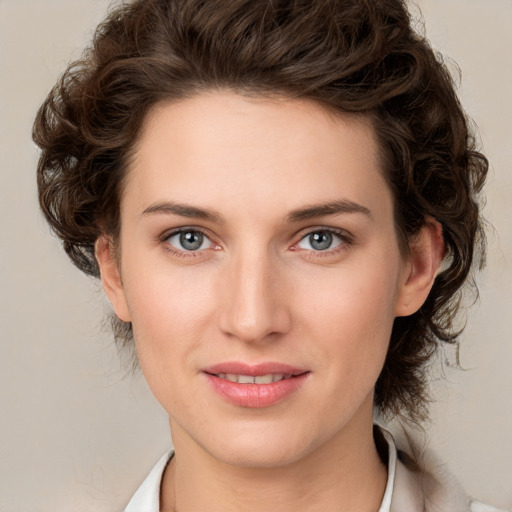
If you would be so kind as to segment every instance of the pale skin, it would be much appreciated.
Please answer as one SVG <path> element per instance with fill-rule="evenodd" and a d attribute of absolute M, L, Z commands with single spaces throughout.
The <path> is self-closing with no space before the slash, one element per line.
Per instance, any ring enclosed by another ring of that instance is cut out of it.
<path fill-rule="evenodd" d="M 408 251 L 400 251 L 393 218 L 393 198 L 380 169 L 377 146 L 371 123 L 362 117 L 331 115 L 313 102 L 283 99 L 250 98 L 227 91 L 214 91 L 177 102 L 160 104 L 148 115 L 131 162 L 121 200 L 121 231 L 116 250 L 106 234 L 95 244 L 104 288 L 119 318 L 132 322 L 140 365 L 153 393 L 167 411 L 176 455 L 163 476 L 160 509 L 184 512 L 205 511 L 377 511 L 385 489 L 387 471 L 376 450 L 372 434 L 374 385 L 383 366 L 394 318 L 414 313 L 426 299 L 443 256 L 442 231 L 437 223 L 429 219 Z M 206 383 L 204 368 L 227 361 L 240 361 L 250 365 L 272 361 L 306 369 L 308 375 L 301 387 L 277 403 L 263 407 L 245 407 L 228 402 Z M 187 246 L 185 236 L 198 243 Z"/>

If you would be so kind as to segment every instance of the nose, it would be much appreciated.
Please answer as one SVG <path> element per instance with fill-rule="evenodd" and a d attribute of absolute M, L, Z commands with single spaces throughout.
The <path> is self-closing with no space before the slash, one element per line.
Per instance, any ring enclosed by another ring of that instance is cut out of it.
<path fill-rule="evenodd" d="M 272 339 L 289 331 L 291 327 L 291 317 L 289 307 L 290 291 L 281 277 L 279 266 L 266 254 L 248 254 L 235 256 L 226 270 L 221 286 L 223 299 L 221 308 L 219 312 L 219 328 L 226 334 L 248 343 L 255 343 Z"/>

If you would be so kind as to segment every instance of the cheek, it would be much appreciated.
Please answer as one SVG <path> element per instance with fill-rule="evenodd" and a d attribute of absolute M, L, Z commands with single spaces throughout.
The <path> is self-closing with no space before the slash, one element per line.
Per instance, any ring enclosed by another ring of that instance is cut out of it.
<path fill-rule="evenodd" d="M 167 265 L 160 265 L 156 263 L 145 265 L 134 265 L 126 260 L 123 280 L 128 305 L 131 315 L 135 341 L 141 365 L 148 364 L 165 367 L 180 359 L 182 353 L 191 351 L 208 332 L 211 327 L 211 321 L 215 311 L 215 302 L 212 296 L 213 284 L 206 272 L 188 272 L 172 269 Z"/>
<path fill-rule="evenodd" d="M 169 276 L 159 272 L 140 273 L 136 279 L 128 280 L 126 286 L 128 303 L 131 310 L 134 339 L 139 363 L 146 381 L 154 396 L 169 413 L 186 409 L 193 399 L 189 391 L 183 384 L 194 374 L 195 368 L 193 364 L 196 359 L 204 340 L 210 338 L 212 310 L 212 300 L 208 299 L 206 283 L 197 283 L 178 274 Z"/>
<path fill-rule="evenodd" d="M 350 382 L 357 382 L 366 377 L 376 380 L 382 368 L 387 351 L 394 319 L 394 306 L 397 294 L 398 270 L 395 259 L 390 257 L 388 262 L 384 256 L 379 265 L 373 260 L 356 267 L 346 268 L 326 275 L 324 279 L 316 275 L 314 291 L 307 294 L 296 294 L 305 298 L 300 308 L 304 313 L 304 321 L 308 323 L 308 329 L 317 340 L 317 344 L 329 353 L 330 358 Z"/>

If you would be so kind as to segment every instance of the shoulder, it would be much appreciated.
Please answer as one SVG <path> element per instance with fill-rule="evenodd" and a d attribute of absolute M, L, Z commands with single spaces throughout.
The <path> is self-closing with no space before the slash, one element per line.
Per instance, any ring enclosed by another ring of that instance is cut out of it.
<path fill-rule="evenodd" d="M 474 500 L 471 504 L 469 512 L 507 512 L 507 511 L 503 509 L 499 509 L 487 504 L 481 502 L 475 501 Z"/>
<path fill-rule="evenodd" d="M 427 512 L 507 512 L 505 511 L 472 499 L 466 492 L 456 478 L 448 469 L 446 465 L 430 449 L 426 448 L 426 442 L 419 437 L 415 437 L 408 432 L 403 431 L 393 435 L 397 448 L 397 461 L 395 489 L 408 488 L 409 492 L 422 497 L 423 504 L 422 511 Z"/>

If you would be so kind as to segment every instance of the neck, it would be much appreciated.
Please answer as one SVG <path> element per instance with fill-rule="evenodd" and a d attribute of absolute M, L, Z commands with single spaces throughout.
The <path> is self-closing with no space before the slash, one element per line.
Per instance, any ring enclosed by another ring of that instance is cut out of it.
<path fill-rule="evenodd" d="M 213 457 L 181 434 L 174 425 L 173 434 L 176 455 L 164 475 L 162 485 L 162 511 L 189 512 L 204 510 L 211 512 L 259 511 L 276 510 L 283 512 L 309 511 L 337 512 L 344 510 L 367 512 L 378 510 L 386 485 L 387 471 L 377 452 L 373 438 L 371 421 L 363 428 L 359 425 L 351 426 L 306 456 L 295 462 L 282 466 L 270 468 L 241 467 L 228 464 Z"/>

